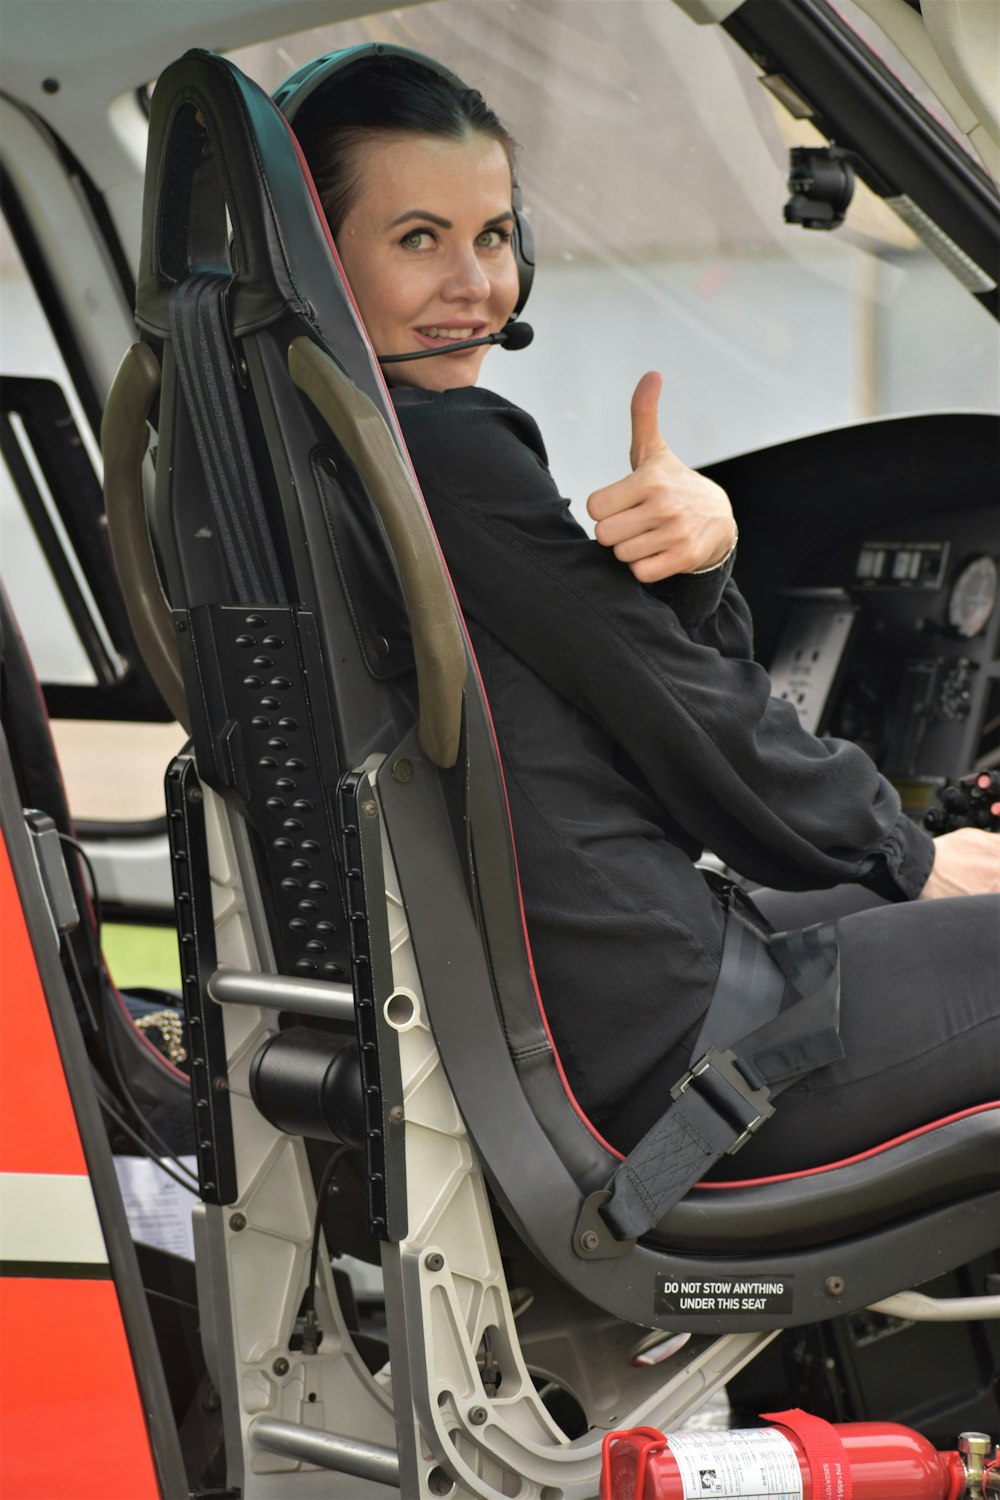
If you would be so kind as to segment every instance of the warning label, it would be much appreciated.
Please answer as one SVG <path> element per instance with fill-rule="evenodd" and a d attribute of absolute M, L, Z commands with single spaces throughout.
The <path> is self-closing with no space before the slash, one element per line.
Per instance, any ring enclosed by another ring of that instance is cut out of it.
<path fill-rule="evenodd" d="M 655 1310 L 657 1314 L 693 1316 L 732 1313 L 754 1313 L 769 1314 L 792 1311 L 794 1277 L 776 1275 L 762 1278 L 717 1277 L 709 1279 L 674 1280 L 659 1277 L 656 1285 Z"/>
<path fill-rule="evenodd" d="M 803 1492 L 801 1472 L 794 1448 L 784 1435 L 772 1428 L 755 1430 L 670 1435 L 668 1442 L 683 1484 L 684 1500 L 764 1500 L 801 1500 Z"/>

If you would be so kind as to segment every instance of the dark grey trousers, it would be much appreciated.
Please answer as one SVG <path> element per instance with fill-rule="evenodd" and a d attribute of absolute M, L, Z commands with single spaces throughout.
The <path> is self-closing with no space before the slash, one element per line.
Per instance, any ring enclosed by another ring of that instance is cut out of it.
<path fill-rule="evenodd" d="M 776 929 L 790 929 L 835 919 L 841 955 L 841 1035 L 847 1055 L 843 1061 L 818 1070 L 784 1092 L 776 1102 L 776 1114 L 737 1156 L 723 1158 L 710 1176 L 730 1180 L 798 1170 L 850 1156 L 921 1125 L 973 1105 L 1000 1098 L 1000 896 L 980 896 L 893 904 L 873 896 L 857 885 L 815 892 L 754 891 L 752 899 Z M 645 1079 L 615 1123 L 614 1143 L 625 1150 L 666 1106 L 653 1098 L 662 1095 L 664 1080 Z M 674 1059 L 679 1077 L 689 1059 Z"/>

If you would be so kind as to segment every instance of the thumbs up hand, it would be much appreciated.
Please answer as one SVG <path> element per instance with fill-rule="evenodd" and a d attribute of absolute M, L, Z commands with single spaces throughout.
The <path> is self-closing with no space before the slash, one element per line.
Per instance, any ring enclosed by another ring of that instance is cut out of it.
<path fill-rule="evenodd" d="M 662 387 L 662 375 L 652 371 L 641 378 L 631 400 L 631 474 L 589 496 L 587 511 L 597 523 L 596 538 L 601 545 L 611 548 L 618 559 L 628 565 L 639 582 L 649 584 L 677 574 L 707 570 L 725 559 L 735 542 L 736 529 L 728 497 L 722 487 L 683 464 L 672 451 L 658 428 L 658 405 Z"/>

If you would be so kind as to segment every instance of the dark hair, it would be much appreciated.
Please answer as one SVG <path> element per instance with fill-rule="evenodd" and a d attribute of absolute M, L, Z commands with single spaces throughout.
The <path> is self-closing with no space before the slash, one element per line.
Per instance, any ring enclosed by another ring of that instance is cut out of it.
<path fill-rule="evenodd" d="M 295 128 L 335 239 L 362 185 L 359 147 L 380 136 L 405 133 L 463 140 L 477 133 L 495 139 L 505 150 L 513 173 L 515 146 L 513 138 L 477 90 L 460 87 L 410 59 L 388 56 L 363 59 L 339 72 L 304 105 L 295 120 Z"/>

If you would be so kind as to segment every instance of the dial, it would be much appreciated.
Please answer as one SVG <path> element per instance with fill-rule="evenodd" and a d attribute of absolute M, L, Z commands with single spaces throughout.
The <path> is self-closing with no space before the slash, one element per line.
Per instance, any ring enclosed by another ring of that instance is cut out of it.
<path fill-rule="evenodd" d="M 996 606 L 1000 576 L 997 563 L 992 557 L 981 555 L 974 558 L 963 566 L 954 583 L 949 597 L 947 609 L 948 622 L 962 638 L 972 638 L 985 628 Z"/>

